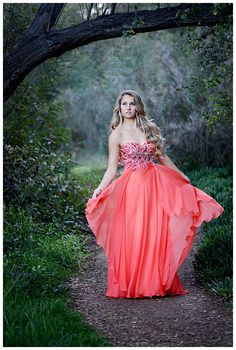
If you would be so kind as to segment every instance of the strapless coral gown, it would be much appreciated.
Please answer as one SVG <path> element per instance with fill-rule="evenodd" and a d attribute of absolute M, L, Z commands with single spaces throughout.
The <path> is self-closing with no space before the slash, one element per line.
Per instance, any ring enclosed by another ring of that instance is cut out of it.
<path fill-rule="evenodd" d="M 142 145 L 134 142 L 128 142 L 120 146 L 120 162 L 124 167 L 124 172 L 110 183 L 97 198 L 89 198 L 85 211 L 86 217 L 90 227 L 96 238 L 97 244 L 103 247 L 104 252 L 108 259 L 108 283 L 106 297 L 123 298 L 138 298 L 158 296 L 163 296 L 167 294 L 187 294 L 188 290 L 183 287 L 177 272 L 192 247 L 196 227 L 200 226 L 203 221 L 209 222 L 212 218 L 217 218 L 225 210 L 222 206 L 206 193 L 194 186 L 177 171 L 158 163 L 154 163 L 154 145 L 149 140 Z"/>

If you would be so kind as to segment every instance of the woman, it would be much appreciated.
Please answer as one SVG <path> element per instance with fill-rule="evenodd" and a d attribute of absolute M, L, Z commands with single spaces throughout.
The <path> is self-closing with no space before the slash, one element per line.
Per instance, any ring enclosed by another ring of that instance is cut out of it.
<path fill-rule="evenodd" d="M 111 123 L 111 131 L 108 142 L 109 150 L 108 167 L 97 189 L 95 189 L 92 197 L 88 200 L 85 212 L 89 225 L 95 236 L 98 244 L 102 246 L 108 259 L 108 287 L 106 293 L 106 297 L 123 298 L 138 298 L 158 296 L 163 296 L 167 294 L 187 294 L 188 290 L 184 288 L 179 278 L 177 271 L 191 249 L 196 228 L 204 221 L 208 222 L 222 214 L 224 208 L 206 193 L 192 185 L 190 181 L 174 164 L 164 151 L 164 139 L 155 123 L 147 117 L 141 97 L 134 90 L 126 90 L 121 93 L 116 102 Z M 124 168 L 122 175 L 115 179 L 119 163 L 123 164 Z M 160 164 L 153 161 L 158 160 Z"/>

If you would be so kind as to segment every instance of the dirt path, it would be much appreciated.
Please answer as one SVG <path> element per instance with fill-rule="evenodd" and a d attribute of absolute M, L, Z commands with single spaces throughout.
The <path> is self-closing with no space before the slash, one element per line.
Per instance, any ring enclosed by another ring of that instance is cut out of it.
<path fill-rule="evenodd" d="M 190 291 L 187 295 L 170 296 L 141 299 L 119 299 L 109 298 L 105 296 L 107 281 L 107 261 L 103 254 L 103 250 L 96 243 L 92 235 L 89 248 L 95 258 L 90 260 L 78 277 L 71 277 L 66 282 L 69 287 L 70 301 L 69 305 L 72 309 L 77 310 L 82 314 L 88 323 L 110 339 L 114 346 L 204 346 L 232 347 L 233 319 L 232 308 L 226 308 L 220 299 L 212 293 L 204 289 L 196 279 L 192 264 L 197 245 L 201 238 L 201 234 L 198 230 L 195 237 L 195 241 L 190 254 L 179 269 L 179 276 L 185 288 Z"/>

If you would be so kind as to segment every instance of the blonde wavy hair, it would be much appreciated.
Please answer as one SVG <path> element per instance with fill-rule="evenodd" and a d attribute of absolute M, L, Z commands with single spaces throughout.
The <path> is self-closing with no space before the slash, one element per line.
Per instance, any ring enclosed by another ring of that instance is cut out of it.
<path fill-rule="evenodd" d="M 136 119 L 137 125 L 146 136 L 146 139 L 152 142 L 155 146 L 155 156 L 164 156 L 164 144 L 166 140 L 164 137 L 162 137 L 160 128 L 156 125 L 154 119 L 149 119 L 145 110 L 144 104 L 139 94 L 133 90 L 123 90 L 117 99 L 115 106 L 113 110 L 113 114 L 110 125 L 110 132 L 121 125 L 125 119 L 121 113 L 121 101 L 124 95 L 129 95 L 133 97 L 135 102 L 136 112 Z"/>

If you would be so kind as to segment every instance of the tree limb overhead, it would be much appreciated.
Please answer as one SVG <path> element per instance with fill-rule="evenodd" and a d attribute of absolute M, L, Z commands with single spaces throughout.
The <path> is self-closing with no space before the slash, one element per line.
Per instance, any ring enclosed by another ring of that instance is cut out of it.
<path fill-rule="evenodd" d="M 214 4 L 210 3 L 204 4 L 190 4 L 186 3 L 178 6 L 166 8 L 158 8 L 155 10 L 147 10 L 125 13 L 114 13 L 115 7 L 113 3 L 112 14 L 99 16 L 94 19 L 87 20 L 77 25 L 63 29 L 57 30 L 52 30 L 61 14 L 64 4 L 58 4 L 42 4 L 32 24 L 25 32 L 10 54 L 4 59 L 4 100 L 8 99 L 23 80 L 36 66 L 50 58 L 59 56 L 68 51 L 88 44 L 97 41 L 120 37 L 124 35 L 124 31 L 134 34 L 181 27 L 196 26 L 213 26 L 220 22 L 225 22 L 232 13 L 232 4 L 230 4 L 222 11 L 216 14 L 214 12 Z"/>

